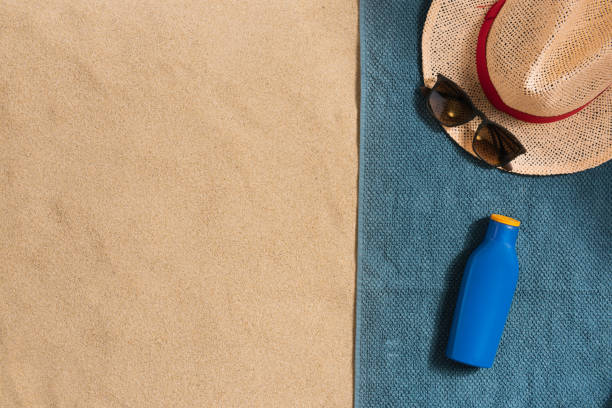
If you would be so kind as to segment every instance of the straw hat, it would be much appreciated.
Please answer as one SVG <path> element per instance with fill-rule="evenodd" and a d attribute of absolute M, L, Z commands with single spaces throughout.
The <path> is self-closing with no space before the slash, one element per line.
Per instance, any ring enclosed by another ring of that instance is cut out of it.
<path fill-rule="evenodd" d="M 512 172 L 536 175 L 545 175 L 571 173 L 594 167 L 612 158 L 612 18 L 612 0 L 433 0 L 428 13 L 422 38 L 424 85 L 431 87 L 436 82 L 437 74 L 441 74 L 457 83 L 488 118 L 506 128 L 518 138 L 528 152 L 512 161 Z M 472 139 L 480 120 L 475 119 L 467 124 L 445 130 L 459 145 L 472 154 Z"/>

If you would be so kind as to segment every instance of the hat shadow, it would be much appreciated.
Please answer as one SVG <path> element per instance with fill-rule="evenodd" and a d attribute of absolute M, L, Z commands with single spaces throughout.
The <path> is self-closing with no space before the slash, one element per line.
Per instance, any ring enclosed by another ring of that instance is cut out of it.
<path fill-rule="evenodd" d="M 452 376 L 462 376 L 474 374 L 480 369 L 456 362 L 446 357 L 446 350 L 455 307 L 457 301 L 461 280 L 465 266 L 470 255 L 482 241 L 485 235 L 488 224 L 488 218 L 485 217 L 480 219 L 472 224 L 469 228 L 464 241 L 463 249 L 454 259 L 449 266 L 446 275 L 444 282 L 445 289 L 439 302 L 435 317 L 435 330 L 433 343 L 430 349 L 428 365 L 432 370 Z"/>
<path fill-rule="evenodd" d="M 454 148 L 459 154 L 473 164 L 483 169 L 491 170 L 492 168 L 473 156 L 460 146 L 457 142 L 447 135 L 443 128 L 427 109 L 425 97 L 421 93 L 419 89 L 415 89 L 413 93 L 413 104 L 414 108 L 421 120 L 429 129 L 429 130 L 438 134 L 444 134 L 447 140 L 451 140 Z M 421 78 L 423 78 L 422 65 L 422 48 L 420 45 L 422 42 L 423 27 L 425 23 L 428 11 L 430 6 L 430 2 L 423 2 L 418 18 L 419 24 L 415 25 L 418 27 L 418 57 L 419 71 L 421 74 Z"/>

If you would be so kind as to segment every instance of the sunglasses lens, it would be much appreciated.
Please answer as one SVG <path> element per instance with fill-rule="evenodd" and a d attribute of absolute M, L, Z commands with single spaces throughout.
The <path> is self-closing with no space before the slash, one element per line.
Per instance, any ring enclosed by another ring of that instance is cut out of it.
<path fill-rule="evenodd" d="M 473 150 L 479 157 L 490 165 L 496 167 L 503 166 L 525 152 L 524 148 L 521 144 L 510 132 L 503 128 L 492 123 L 486 123 L 479 127 L 473 139 Z"/>
<path fill-rule="evenodd" d="M 436 119 L 444 125 L 451 127 L 460 125 L 469 121 L 476 116 L 465 94 L 450 81 L 441 80 L 434 87 L 429 94 L 428 103 Z"/>

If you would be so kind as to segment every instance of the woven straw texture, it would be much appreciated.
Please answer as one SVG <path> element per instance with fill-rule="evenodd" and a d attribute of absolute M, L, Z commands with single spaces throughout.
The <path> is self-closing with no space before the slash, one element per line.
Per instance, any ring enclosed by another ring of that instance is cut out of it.
<path fill-rule="evenodd" d="M 495 20 L 487 41 L 487 63 L 489 72 L 496 89 L 506 104 L 522 111 L 539 116 L 554 116 L 563 114 L 584 105 L 598 96 L 612 81 L 612 2 L 600 0 L 517 0 L 507 0 Z"/>
<path fill-rule="evenodd" d="M 526 177 L 486 168 L 451 142 L 425 108 L 424 100 L 417 89 L 422 84 L 418 42 L 430 1 L 399 1 L 361 0 L 361 46 L 362 58 L 361 143 L 359 215 L 355 407 L 516 408 L 604 408 L 610 395 L 612 312 L 610 307 L 612 251 L 612 162 L 578 174 L 548 177 Z M 466 257 L 482 241 L 489 213 L 501 213 L 522 220 L 517 247 L 521 269 L 517 290 L 494 366 L 479 370 L 453 363 L 443 355 Z"/>
<path fill-rule="evenodd" d="M 600 0 L 590 0 L 581 2 L 566 0 L 507 0 L 495 20 L 487 40 L 487 63 L 491 79 L 503 101 L 514 109 L 539 116 L 559 115 L 580 107 L 592 100 L 583 110 L 563 120 L 546 124 L 526 123 L 495 109 L 487 99 L 481 88 L 476 71 L 476 47 L 478 35 L 486 13 L 495 1 L 469 0 L 434 0 L 431 5 L 423 31 L 422 46 L 424 82 L 432 87 L 438 73 L 452 79 L 464 89 L 478 108 L 492 120 L 509 129 L 527 149 L 527 153 L 514 160 L 511 171 L 524 174 L 543 175 L 571 173 L 594 167 L 612 158 L 612 92 L 608 86 L 612 81 L 612 3 Z M 471 145 L 474 132 L 480 122 L 478 118 L 465 125 L 445 130 L 462 147 L 473 154 Z"/>

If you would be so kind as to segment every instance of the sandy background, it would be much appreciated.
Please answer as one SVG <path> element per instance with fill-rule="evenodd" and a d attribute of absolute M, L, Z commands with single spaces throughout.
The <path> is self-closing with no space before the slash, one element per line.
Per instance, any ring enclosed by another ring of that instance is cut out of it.
<path fill-rule="evenodd" d="M 357 1 L 128 1 L 54 0 L 42 2 L 5 1 L 0 4 L 0 295 L 0 407 L 346 407 L 352 404 L 352 364 L 357 166 Z"/>

